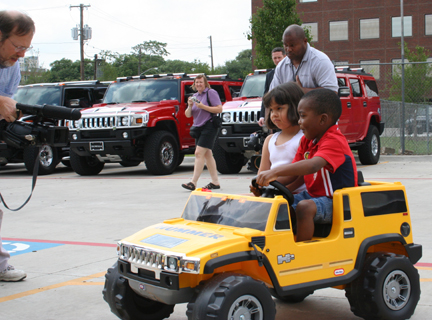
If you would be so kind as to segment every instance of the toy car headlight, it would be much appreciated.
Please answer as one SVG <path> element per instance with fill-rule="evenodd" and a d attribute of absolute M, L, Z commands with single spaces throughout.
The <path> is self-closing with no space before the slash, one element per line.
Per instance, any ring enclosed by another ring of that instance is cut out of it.
<path fill-rule="evenodd" d="M 231 120 L 231 114 L 229 113 L 224 113 L 223 112 L 222 117 L 223 122 L 230 122 Z"/>
<path fill-rule="evenodd" d="M 188 259 L 183 259 L 180 261 L 180 265 L 183 272 L 192 273 L 199 273 L 200 266 L 200 262 L 199 259 L 194 259 L 186 258 Z"/>
<path fill-rule="evenodd" d="M 179 259 L 176 257 L 171 256 L 167 256 L 165 260 L 165 267 L 164 269 L 168 271 L 175 271 L 177 272 L 179 268 Z"/>

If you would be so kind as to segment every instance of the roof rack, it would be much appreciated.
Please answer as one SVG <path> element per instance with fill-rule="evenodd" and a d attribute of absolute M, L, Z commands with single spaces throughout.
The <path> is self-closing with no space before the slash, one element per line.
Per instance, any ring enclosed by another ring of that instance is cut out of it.
<path fill-rule="evenodd" d="M 365 73 L 365 72 L 364 68 L 360 67 L 361 68 L 351 68 L 348 66 L 335 66 L 335 70 L 341 72 L 348 72 L 361 73 Z"/>
<path fill-rule="evenodd" d="M 168 73 L 164 74 L 142 75 L 135 76 L 119 77 L 116 80 L 116 82 L 120 82 L 132 80 L 150 79 L 163 78 L 167 78 L 169 77 L 177 79 L 188 78 L 193 79 L 197 77 L 199 75 L 204 75 L 209 79 L 217 79 L 215 78 L 224 79 L 230 79 L 228 75 L 228 74 L 211 75 L 207 75 L 202 73 L 189 74 L 185 73 Z"/>
<path fill-rule="evenodd" d="M 254 74 L 253 72 L 254 75 L 263 74 L 268 72 L 272 70 L 271 68 L 269 69 L 258 69 L 254 70 Z M 250 75 L 252 75 L 251 73 Z"/>

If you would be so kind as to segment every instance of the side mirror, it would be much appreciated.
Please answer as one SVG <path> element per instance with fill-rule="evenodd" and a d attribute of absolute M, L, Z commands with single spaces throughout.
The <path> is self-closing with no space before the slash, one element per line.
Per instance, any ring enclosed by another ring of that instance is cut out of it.
<path fill-rule="evenodd" d="M 339 87 L 338 92 L 338 96 L 341 97 L 346 97 L 350 96 L 350 91 L 349 87 L 343 86 L 344 87 Z"/>
<path fill-rule="evenodd" d="M 80 100 L 78 99 L 73 99 L 69 100 L 69 106 L 72 108 L 79 108 L 80 106 Z"/>

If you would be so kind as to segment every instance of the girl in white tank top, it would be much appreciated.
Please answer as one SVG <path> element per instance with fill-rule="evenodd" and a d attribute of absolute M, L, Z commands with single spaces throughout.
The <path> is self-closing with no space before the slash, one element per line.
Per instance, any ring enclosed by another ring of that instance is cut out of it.
<path fill-rule="evenodd" d="M 266 124 L 269 129 L 280 129 L 280 131 L 266 137 L 262 150 L 262 154 L 260 166 L 258 174 L 263 171 L 269 170 L 281 165 L 290 164 L 293 160 L 303 134 L 298 124 L 299 118 L 297 108 L 299 102 L 304 93 L 301 89 L 295 82 L 289 82 L 276 87 L 264 96 L 264 103 L 269 112 L 267 113 Z M 292 192 L 297 193 L 306 190 L 302 177 L 279 177 L 277 180 L 287 186 Z"/>

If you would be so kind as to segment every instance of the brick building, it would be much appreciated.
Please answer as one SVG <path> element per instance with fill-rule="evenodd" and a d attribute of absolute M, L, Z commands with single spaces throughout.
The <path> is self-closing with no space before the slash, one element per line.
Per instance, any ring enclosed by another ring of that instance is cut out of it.
<path fill-rule="evenodd" d="M 316 48 L 326 53 L 334 63 L 339 65 L 354 64 L 362 64 L 368 72 L 373 73 L 376 78 L 384 80 L 385 76 L 392 71 L 391 66 L 381 65 L 385 63 L 396 63 L 401 62 L 401 16 L 400 1 L 392 0 L 365 0 L 361 1 L 347 0 L 297 0 L 297 11 L 303 24 L 311 28 L 313 38 L 312 45 Z M 404 0 L 403 6 L 404 26 L 404 39 L 411 50 L 418 46 L 426 47 L 432 53 L 432 0 Z M 252 14 L 263 5 L 263 0 L 251 0 Z M 432 61 L 432 56 L 427 60 Z"/>

